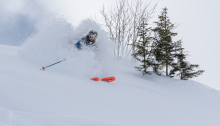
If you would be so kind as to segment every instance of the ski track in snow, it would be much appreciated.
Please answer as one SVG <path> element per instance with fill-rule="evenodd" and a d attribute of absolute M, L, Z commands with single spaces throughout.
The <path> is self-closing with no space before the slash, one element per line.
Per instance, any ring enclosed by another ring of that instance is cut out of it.
<path fill-rule="evenodd" d="M 1 61 L 0 70 L 0 125 L 7 126 L 147 126 L 218 126 L 220 123 L 220 92 L 204 85 L 190 80 L 186 81 L 182 81 L 165 77 L 153 75 L 142 76 L 140 72 L 135 71 L 134 66 L 130 61 L 120 61 L 114 60 L 111 50 L 112 46 L 105 33 L 93 21 L 87 20 L 83 21 L 77 28 L 73 28 L 63 20 L 56 20 L 51 23 L 46 25 L 40 26 L 37 33 L 26 40 L 24 45 L 17 47 L 0 45 L 0 57 Z M 73 45 L 83 34 L 92 29 L 98 30 L 99 36 L 97 42 L 99 49 L 96 54 L 90 49 L 79 51 L 74 49 Z M 110 83 L 102 82 L 96 82 L 89 80 L 96 76 L 101 77 L 115 76 L 116 80 Z M 42 66 L 46 66 L 66 58 L 68 60 L 48 68 L 44 71 L 40 70 Z"/>

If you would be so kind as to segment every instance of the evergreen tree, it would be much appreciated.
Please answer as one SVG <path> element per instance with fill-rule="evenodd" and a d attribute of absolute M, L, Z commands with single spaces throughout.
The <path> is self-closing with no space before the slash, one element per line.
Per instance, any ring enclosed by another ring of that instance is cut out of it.
<path fill-rule="evenodd" d="M 186 67 L 187 63 L 183 61 L 186 59 L 186 54 L 183 53 L 184 48 L 182 48 L 182 40 L 180 40 L 174 43 L 174 48 L 175 52 L 173 53 L 174 57 L 178 60 L 176 61 L 178 62 L 174 63 L 171 64 L 172 68 L 170 71 L 169 75 L 171 76 L 169 77 L 175 77 L 173 76 L 177 73 L 175 72 L 181 71 L 181 69 Z"/>
<path fill-rule="evenodd" d="M 173 64 L 174 60 L 174 55 L 171 54 L 174 52 L 174 43 L 172 39 L 172 37 L 176 36 L 178 34 L 173 32 L 172 32 L 174 28 L 174 24 L 171 23 L 169 18 L 167 15 L 167 8 L 164 8 L 160 15 L 159 16 L 159 21 L 157 22 L 153 22 L 158 26 L 153 30 L 156 34 L 156 35 L 154 39 L 154 45 L 155 47 L 153 51 L 154 53 L 154 55 L 157 61 L 161 63 L 162 66 L 160 66 L 161 68 L 165 66 L 166 70 L 166 76 L 169 76 L 168 71 L 169 66 L 170 66 Z"/>
<path fill-rule="evenodd" d="M 200 66 L 197 64 L 188 64 L 186 68 L 182 69 L 181 76 L 181 80 L 188 80 L 189 78 L 198 77 L 200 75 L 204 72 L 206 71 L 202 70 L 195 71 L 194 68 L 198 68 Z"/>
<path fill-rule="evenodd" d="M 180 72 L 176 75 L 179 75 L 181 80 L 188 80 L 190 78 L 196 77 L 200 75 L 205 71 L 203 70 L 201 70 L 195 71 L 194 68 L 198 68 L 200 66 L 196 64 L 191 64 L 188 62 L 184 60 L 186 60 L 186 56 L 187 56 L 184 51 L 184 48 L 182 48 L 182 42 L 181 40 L 177 42 L 176 41 L 175 47 L 176 53 L 174 54 L 177 59 L 177 63 L 173 64 L 173 68 L 170 72 L 171 77 L 173 77 L 173 76 L 176 72 Z"/>
<path fill-rule="evenodd" d="M 155 72 L 157 75 L 161 75 L 160 70 L 161 70 L 165 67 L 161 64 L 163 57 L 162 48 L 160 42 L 160 38 L 156 33 L 154 38 L 153 36 L 153 42 L 151 47 L 151 51 L 152 53 L 154 58 L 154 62 L 152 64 L 154 74 Z M 153 30 L 154 32 L 154 29 Z"/>
<path fill-rule="evenodd" d="M 139 28 L 138 27 L 139 32 L 138 34 L 139 38 L 138 42 L 134 45 L 136 49 L 136 50 L 133 55 L 135 59 L 141 62 L 141 63 L 140 67 L 135 67 L 137 71 L 142 71 L 143 75 L 147 74 L 151 74 L 149 73 L 151 72 L 147 71 L 148 67 L 152 66 L 151 65 L 151 56 L 150 45 L 152 38 L 151 36 L 150 38 L 150 28 L 147 28 L 148 23 L 147 25 L 145 18 L 142 18 L 142 22 Z"/>

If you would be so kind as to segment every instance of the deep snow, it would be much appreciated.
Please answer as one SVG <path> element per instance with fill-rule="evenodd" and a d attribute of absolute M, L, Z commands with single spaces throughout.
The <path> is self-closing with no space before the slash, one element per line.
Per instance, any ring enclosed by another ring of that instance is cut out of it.
<path fill-rule="evenodd" d="M 123 60 L 118 61 L 113 58 L 113 45 L 106 35 L 97 24 L 90 20 L 83 21 L 78 27 L 74 28 L 63 19 L 54 20 L 49 23 L 38 26 L 38 32 L 25 40 L 25 44 L 19 47 L 0 45 L 0 57 L 1 61 L 0 70 L 0 125 L 37 126 L 220 126 L 220 92 L 209 87 L 191 80 L 185 81 L 154 75 L 148 75 L 144 76 L 133 68 L 137 64 L 133 64 L 129 61 Z M 90 49 L 86 49 L 79 51 L 74 48 L 74 43 L 84 35 L 91 29 L 97 30 L 99 34 L 97 41 L 98 49 L 95 53 Z M 110 83 L 102 82 L 94 82 L 89 79 L 96 76 L 100 77 L 115 76 L 116 80 Z M 50 67 L 44 71 L 40 70 L 42 66 L 46 66 L 66 58 L 67 60 L 54 66 Z"/>

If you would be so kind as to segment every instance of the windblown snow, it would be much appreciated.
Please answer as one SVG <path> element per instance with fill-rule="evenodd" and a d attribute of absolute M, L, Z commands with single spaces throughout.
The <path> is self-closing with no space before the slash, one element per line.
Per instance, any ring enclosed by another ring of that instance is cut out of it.
<path fill-rule="evenodd" d="M 140 72 L 135 71 L 134 66 L 130 61 L 114 59 L 114 45 L 108 38 L 106 33 L 101 29 L 99 25 L 90 20 L 84 20 L 78 27 L 74 27 L 62 19 L 57 19 L 45 24 L 37 26 L 37 32 L 24 41 L 23 46 L 12 46 L 0 45 L 0 57 L 1 61 L 0 70 L 0 125 L 3 126 L 220 126 L 220 92 L 204 85 L 191 80 L 186 81 L 153 75 L 155 74 L 142 76 Z M 98 50 L 88 49 L 78 50 L 73 46 L 82 36 L 92 29 L 99 33 L 97 41 Z M 107 77 L 115 76 L 116 80 L 110 83 L 100 81 L 98 82 L 89 80 L 94 77 Z M 42 66 L 47 66 L 63 59 L 67 60 L 50 67 L 44 71 L 40 70 Z"/>

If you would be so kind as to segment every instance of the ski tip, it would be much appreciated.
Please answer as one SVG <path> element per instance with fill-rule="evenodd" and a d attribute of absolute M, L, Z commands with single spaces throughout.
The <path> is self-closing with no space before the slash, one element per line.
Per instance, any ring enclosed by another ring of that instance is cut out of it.
<path fill-rule="evenodd" d="M 42 66 L 42 70 L 45 70 L 45 67 Z"/>
<path fill-rule="evenodd" d="M 99 81 L 99 78 L 97 77 L 90 79 L 94 81 Z"/>

